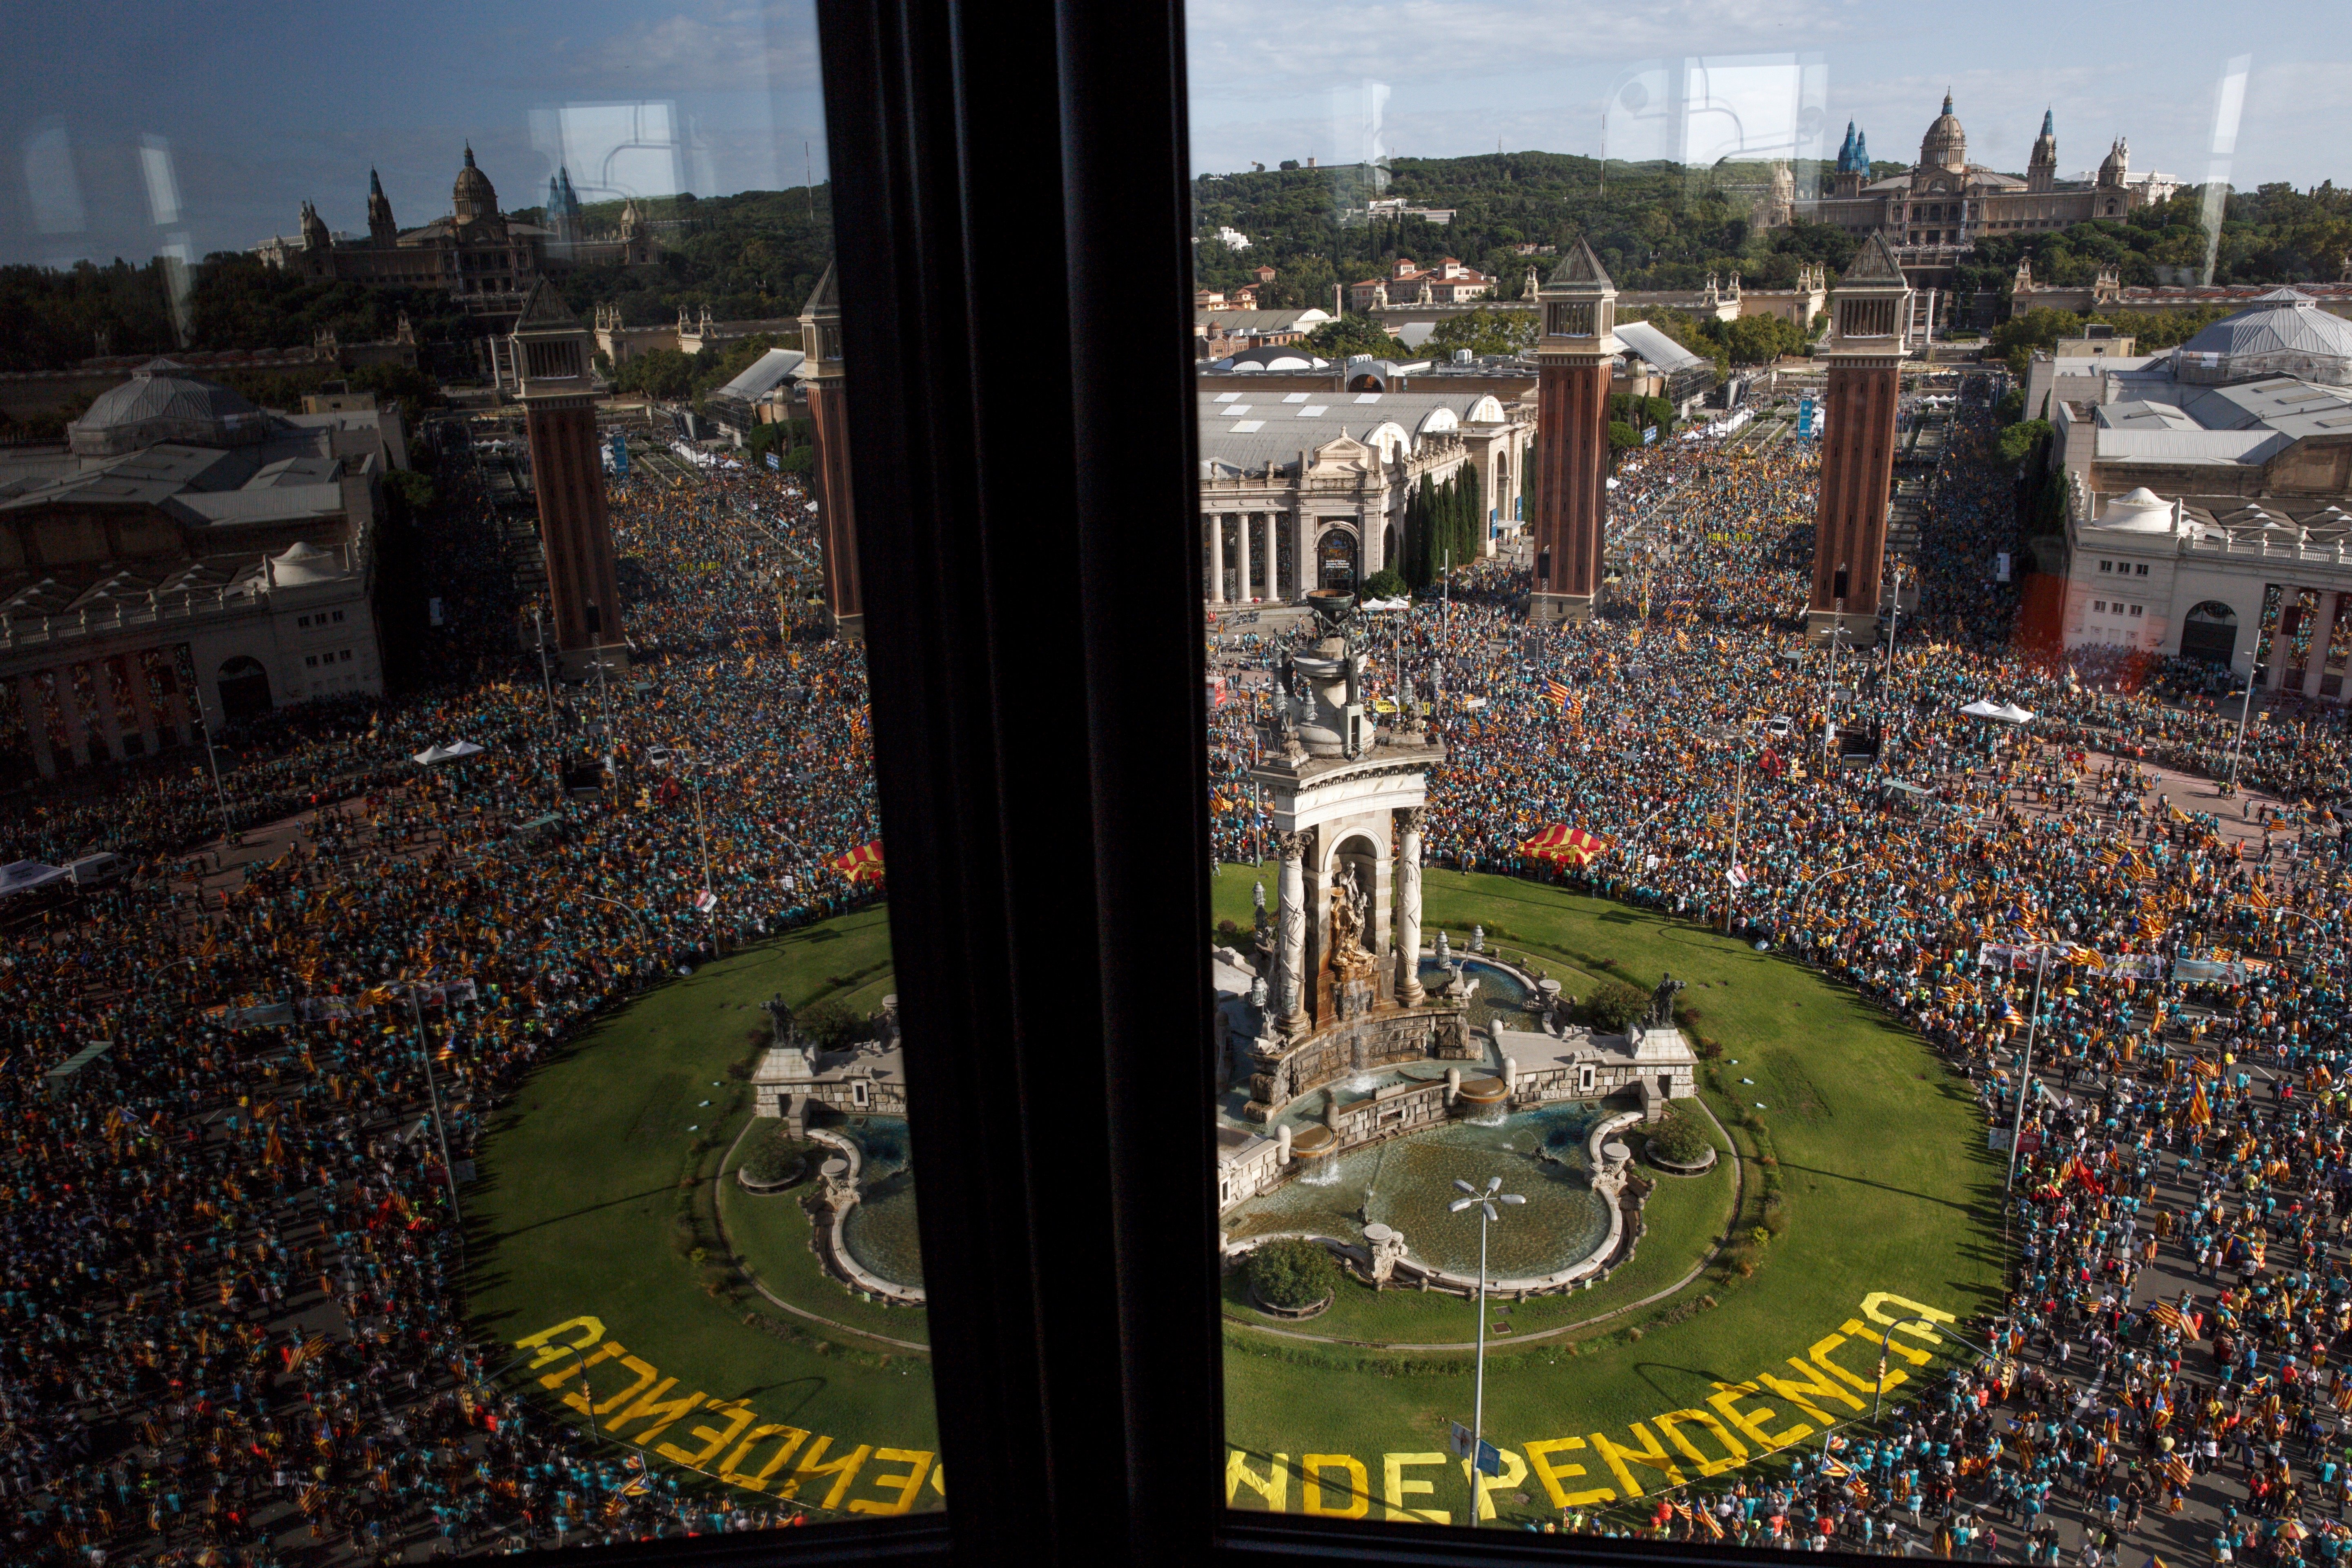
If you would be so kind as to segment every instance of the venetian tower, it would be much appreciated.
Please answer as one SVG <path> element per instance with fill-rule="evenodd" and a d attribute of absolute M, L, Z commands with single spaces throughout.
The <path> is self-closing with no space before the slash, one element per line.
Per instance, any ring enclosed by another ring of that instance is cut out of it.
<path fill-rule="evenodd" d="M 1815 555 L 1807 624 L 1808 635 L 1826 638 L 1836 626 L 1857 637 L 1874 631 L 1879 602 L 1895 446 L 1900 362 L 1907 348 L 1912 291 L 1882 230 L 1872 234 L 1838 283 L 1832 303 L 1832 331 L 1816 357 L 1826 363 L 1827 433 L 1823 440 L 1816 512 Z"/>
<path fill-rule="evenodd" d="M 1528 614 L 1535 622 L 1589 619 L 1601 578 L 1609 449 L 1607 426 L 1612 361 L 1619 349 L 1612 331 L 1616 289 L 1587 241 L 1580 237 L 1539 292 L 1542 334 L 1538 342 L 1538 483 L 1534 533 L 1536 555 Z"/>
<path fill-rule="evenodd" d="M 821 552 L 826 605 L 837 635 L 856 639 L 863 636 L 862 595 L 851 481 L 849 438 L 846 427 L 839 305 L 835 268 L 829 264 L 800 315 L 804 359 L 803 383 L 814 439 L 813 491 L 818 506 Z"/>
<path fill-rule="evenodd" d="M 559 658 L 567 678 L 583 678 L 601 660 L 625 666 L 627 658 L 591 379 L 593 339 L 546 279 L 541 279 L 529 294 L 509 339 L 519 393 L 526 411 L 526 430 Z"/>

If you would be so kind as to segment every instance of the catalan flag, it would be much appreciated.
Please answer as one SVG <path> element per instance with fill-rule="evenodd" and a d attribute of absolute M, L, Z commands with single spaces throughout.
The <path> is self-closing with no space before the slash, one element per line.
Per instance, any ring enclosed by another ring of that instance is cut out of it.
<path fill-rule="evenodd" d="M 1709 1509 L 1702 1508 L 1696 1511 L 1696 1521 L 1709 1532 L 1712 1539 L 1719 1541 L 1725 1536 L 1723 1529 Z"/>
<path fill-rule="evenodd" d="M 1552 824 L 1519 846 L 1519 852 L 1534 858 L 1557 860 L 1584 867 L 1608 848 L 1607 841 L 1585 832 L 1561 824 Z"/>
<path fill-rule="evenodd" d="M 2195 1088 L 2188 1114 L 2188 1119 L 2191 1125 L 2201 1127 L 2210 1126 L 2214 1119 L 2201 1082 Z"/>
<path fill-rule="evenodd" d="M 2028 1023 L 2027 1018 L 2017 1010 L 2012 1003 L 2004 1005 L 2002 1022 L 2011 1027 L 2025 1027 Z"/>
<path fill-rule="evenodd" d="M 868 876 L 880 877 L 884 871 L 883 842 L 879 837 L 842 855 L 829 858 L 826 864 L 844 874 L 854 883 Z"/>
<path fill-rule="evenodd" d="M 1571 692 L 1566 685 L 1556 679 L 1548 679 L 1546 683 L 1546 696 L 1564 710 L 1569 706 L 1571 700 Z"/>
<path fill-rule="evenodd" d="M 2250 883 L 2248 900 L 2256 910 L 2266 910 L 2272 907 L 2272 901 L 2265 889 L 2260 882 Z"/>
<path fill-rule="evenodd" d="M 2169 1302 L 2158 1301 L 2149 1310 L 2150 1319 L 2187 1338 L 2194 1338 L 2189 1323 L 2178 1308 Z"/>

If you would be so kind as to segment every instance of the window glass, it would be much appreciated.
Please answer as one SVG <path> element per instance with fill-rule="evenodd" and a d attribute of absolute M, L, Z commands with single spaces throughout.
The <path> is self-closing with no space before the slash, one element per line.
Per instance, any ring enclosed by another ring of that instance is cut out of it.
<path fill-rule="evenodd" d="M 261 6 L 205 21 L 149 5 L 27 19 L 9 64 L 0 205 L 0 1089 L 7 1108 L 0 1215 L 12 1261 L 0 1292 L 7 1557 L 16 1562 L 398 1561 L 815 1524 L 944 1507 L 906 1122 L 908 1043 L 899 1037 L 872 761 L 823 114 L 812 6 L 539 5 L 373 18 Z"/>
<path fill-rule="evenodd" d="M 1220 1222 L 1228 1504 L 1240 1510 L 1688 1542 L 2048 1562 L 2329 1549 L 2343 1468 L 2332 1352 L 2342 1324 L 2344 811 L 2350 475 L 2330 453 L 2352 380 L 2352 288 L 2338 274 L 2352 213 L 2309 117 L 2343 18 L 2305 11 L 2288 48 L 2168 3 L 2139 18 L 2175 47 L 2122 62 L 2095 23 L 1999 5 L 1972 30 L 1876 14 L 1865 37 L 1804 12 L 1651 22 L 1559 5 L 1464 6 L 1351 26 L 1320 5 L 1191 7 L 1200 588 L 1207 624 Z"/>

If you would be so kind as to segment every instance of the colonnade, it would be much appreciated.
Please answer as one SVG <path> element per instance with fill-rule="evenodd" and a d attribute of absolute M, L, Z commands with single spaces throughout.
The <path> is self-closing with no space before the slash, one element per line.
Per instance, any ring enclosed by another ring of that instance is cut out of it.
<path fill-rule="evenodd" d="M 166 733 L 180 746 L 195 742 L 189 703 L 180 670 L 185 653 L 184 645 L 133 650 L 20 672 L 10 679 L 27 750 L 41 777 L 56 777 L 62 766 L 89 768 L 99 756 L 119 762 L 130 756 L 129 737 L 136 736 L 142 755 L 161 751 Z"/>
<path fill-rule="evenodd" d="M 1206 600 L 1213 604 L 1288 601 L 1300 598 L 1314 583 L 1314 521 L 1306 512 L 1276 511 L 1203 512 L 1202 522 L 1207 534 Z M 1281 540 L 1286 527 L 1290 532 L 1292 567 L 1286 582 L 1279 570 Z M 1227 594 L 1226 574 L 1230 564 L 1235 575 L 1234 592 Z"/>
<path fill-rule="evenodd" d="M 2308 617 L 2311 629 L 2304 667 L 2292 672 L 2300 677 L 2296 688 L 2307 698 L 2352 702 L 2352 679 L 2340 681 L 2337 692 L 2323 692 L 2336 626 L 2352 606 L 2352 593 L 2287 584 L 2282 586 L 2281 612 L 2268 648 L 2266 689 L 2275 692 L 2286 689 L 2296 632 L 2289 627 L 2287 610 L 2300 607 L 2306 594 L 2315 601 Z"/>

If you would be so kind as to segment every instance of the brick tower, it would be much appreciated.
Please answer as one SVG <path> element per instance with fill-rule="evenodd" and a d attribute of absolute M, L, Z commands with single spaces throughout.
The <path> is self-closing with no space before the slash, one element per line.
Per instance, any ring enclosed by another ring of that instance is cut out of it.
<path fill-rule="evenodd" d="M 863 616 L 845 415 L 838 296 L 834 268 L 830 264 L 799 316 L 805 360 L 803 375 L 814 438 L 813 491 L 817 506 L 826 605 L 837 636 L 862 638 Z"/>
<path fill-rule="evenodd" d="M 559 659 L 566 677 L 581 678 L 601 658 L 625 665 L 627 661 L 591 375 L 593 340 L 549 282 L 535 282 L 509 338 L 516 387 L 526 412 L 526 428 Z"/>
<path fill-rule="evenodd" d="M 1832 329 L 1816 357 L 1827 363 L 1826 414 L 1817 503 L 1815 558 L 1807 623 L 1808 636 L 1826 639 L 1837 626 L 1858 638 L 1873 633 L 1878 613 L 1895 446 L 1900 361 L 1906 350 L 1913 293 L 1883 232 L 1874 232 L 1839 281 L 1832 301 Z"/>
<path fill-rule="evenodd" d="M 1619 348 L 1613 334 L 1615 289 L 1586 240 L 1580 238 L 1538 292 L 1542 319 L 1538 352 L 1539 369 L 1538 502 L 1534 522 L 1535 565 L 1528 616 L 1538 622 L 1589 619 L 1601 579 L 1609 458 L 1608 419 L 1612 360 Z"/>

